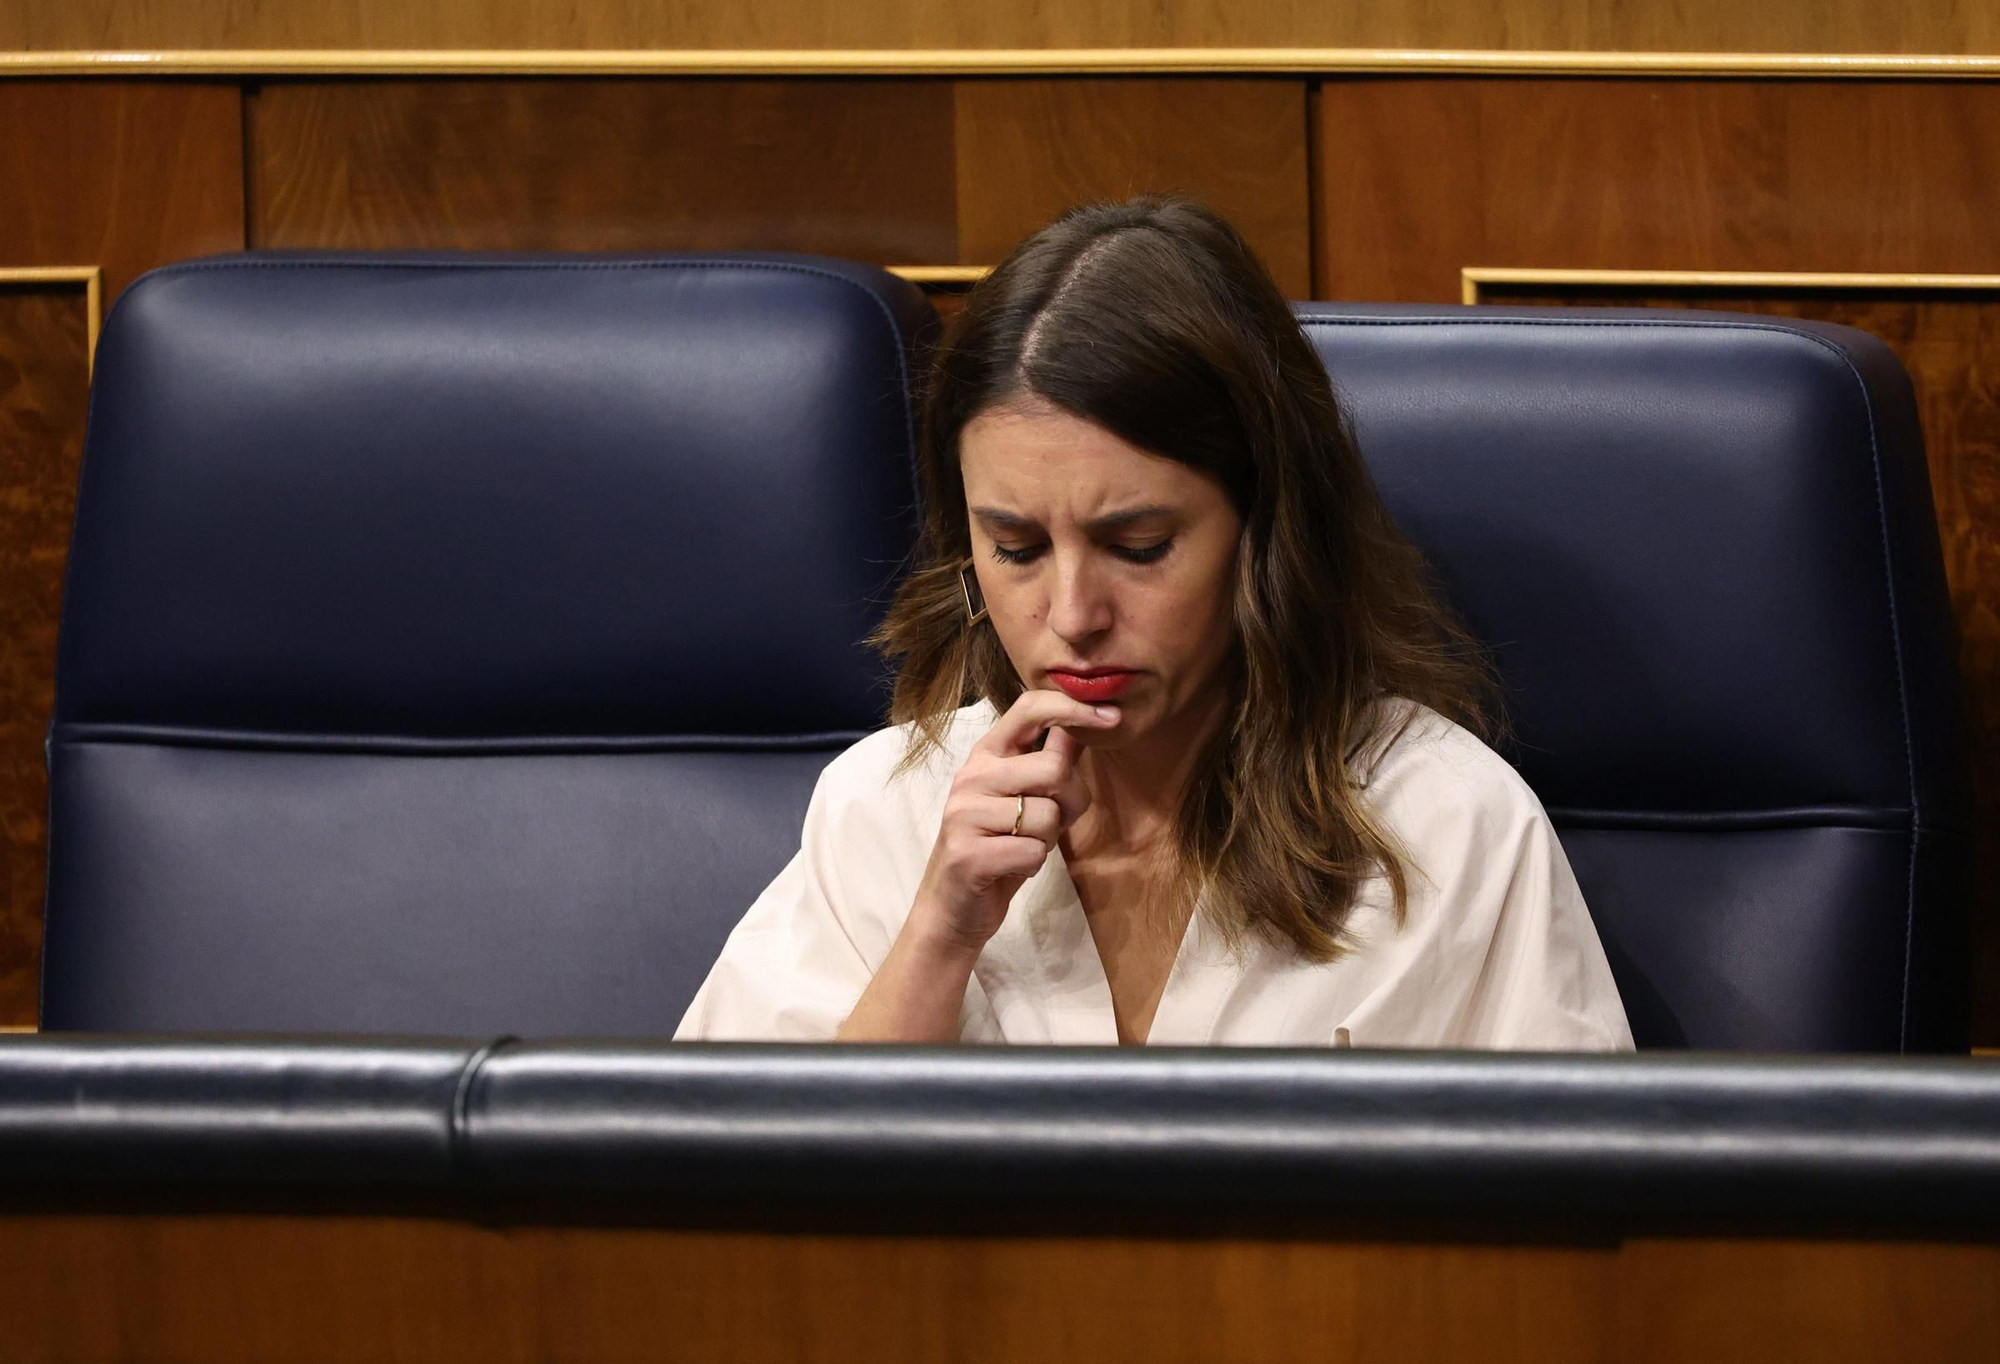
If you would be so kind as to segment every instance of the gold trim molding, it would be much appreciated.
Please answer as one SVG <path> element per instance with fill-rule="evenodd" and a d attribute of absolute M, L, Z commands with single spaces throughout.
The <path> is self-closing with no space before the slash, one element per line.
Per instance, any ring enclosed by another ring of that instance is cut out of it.
<path fill-rule="evenodd" d="M 1480 304 L 1484 285 L 1535 285 L 1685 288 L 1856 289 L 2000 290 L 2000 275 L 1960 274 L 1821 272 L 1664 271 L 1584 269 L 1539 269 L 1467 266 L 1461 269 L 1461 300 L 1468 305 Z"/>
<path fill-rule="evenodd" d="M 929 266 L 893 265 L 885 267 L 889 272 L 914 283 L 922 285 L 974 285 L 992 271 L 993 266 Z"/>
<path fill-rule="evenodd" d="M 461 51 L 230 49 L 201 50 L 0 52 L 0 76 L 51 76 L 534 75 L 685 75 L 896 76 L 1118 74 L 1464 74 L 1690 76 L 1714 77 L 2000 79 L 2000 55 L 1957 55 L 1619 52 L 1310 48 L 1189 48 L 866 50 L 474 50 Z"/>
<path fill-rule="evenodd" d="M 101 321 L 102 272 L 100 266 L 20 267 L 0 267 L 0 286 L 14 286 L 44 284 L 83 284 L 85 291 L 87 326 L 87 373 L 94 373 L 94 362 Z"/>

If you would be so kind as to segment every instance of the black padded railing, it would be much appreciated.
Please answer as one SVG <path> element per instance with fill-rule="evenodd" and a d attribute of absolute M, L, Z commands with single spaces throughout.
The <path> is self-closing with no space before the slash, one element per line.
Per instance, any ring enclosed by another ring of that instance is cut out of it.
<path fill-rule="evenodd" d="M 930 1047 L 520 1042 L 441 1039 L 45 1035 L 0 1039 L 0 1203 L 166 1191 L 254 1192 L 260 1207 L 341 1190 L 440 1198 L 483 1217 L 514 1204 L 587 1215 L 592 1209 L 791 1208 L 804 1217 L 864 1209 L 951 1220 L 945 1210 L 1032 1212 L 1058 1224 L 1096 1225 L 1112 1210 L 1168 1212 L 1195 1224 L 1269 1214 L 1383 1220 L 1414 1217 L 1500 1227 L 1551 1221 L 1614 1231 L 1648 1225 L 2000 1234 L 2000 1065 L 1975 1059 L 1865 1059 L 1677 1053 L 1598 1055 L 1236 1048 Z"/>

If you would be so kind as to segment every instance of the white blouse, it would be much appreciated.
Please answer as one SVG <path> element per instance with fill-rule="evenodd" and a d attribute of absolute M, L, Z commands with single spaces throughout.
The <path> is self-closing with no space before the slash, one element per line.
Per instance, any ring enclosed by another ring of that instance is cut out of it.
<path fill-rule="evenodd" d="M 1633 1042 L 1615 983 L 1568 861 L 1537 797 L 1511 766 L 1473 734 L 1425 706 L 1393 746 L 1356 775 L 1376 815 L 1402 842 L 1423 874 L 1409 874 L 1406 922 L 1395 926 L 1388 880 L 1380 874 L 1362 883 L 1346 924 L 1359 948 L 1331 963 L 1312 963 L 1257 933 L 1244 933 L 1240 957 L 1231 957 L 1198 905 L 1178 949 L 1146 1041 L 1150 1045 L 1244 1045 L 1631 1050 Z M 947 750 L 891 782 L 890 774 L 905 745 L 907 726 L 876 731 L 837 756 L 819 777 L 804 819 L 801 848 L 737 924 L 674 1034 L 676 1040 L 831 1041 L 887 955 L 906 918 L 936 839 L 951 779 L 998 715 L 982 701 L 958 710 L 947 731 Z M 1109 983 L 1059 845 L 1020 890 L 974 966 L 960 1018 L 961 1042 L 1116 1045 L 1118 1040 Z"/>

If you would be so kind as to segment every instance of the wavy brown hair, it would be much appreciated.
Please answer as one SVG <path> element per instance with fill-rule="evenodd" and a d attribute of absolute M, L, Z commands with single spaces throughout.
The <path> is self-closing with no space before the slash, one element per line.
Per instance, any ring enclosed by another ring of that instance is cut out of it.
<path fill-rule="evenodd" d="M 1373 816 L 1352 775 L 1366 753 L 1387 750 L 1419 712 L 1372 704 L 1384 695 L 1418 701 L 1493 743 L 1504 728 L 1490 658 L 1445 605 L 1418 550 L 1399 532 L 1374 487 L 1327 374 L 1281 292 L 1239 233 L 1215 212 L 1179 194 L 1076 206 L 1022 242 L 970 294 L 937 343 L 923 393 L 917 453 L 925 517 L 913 567 L 869 642 L 898 664 L 889 720 L 914 726 L 898 774 L 941 745 L 954 710 L 980 698 L 1003 712 L 1025 689 L 989 622 L 969 628 L 958 572 L 972 550 L 958 444 L 967 422 L 992 406 L 1036 399 L 1220 480 L 1241 516 L 1228 706 L 1195 764 L 1179 804 L 1172 842 L 1176 885 L 1205 889 L 1213 923 L 1233 949 L 1254 930 L 1314 961 L 1335 960 L 1351 946 L 1343 930 L 1358 884 L 1375 873 L 1389 877 L 1399 924 L 1407 909 L 1406 853 Z"/>

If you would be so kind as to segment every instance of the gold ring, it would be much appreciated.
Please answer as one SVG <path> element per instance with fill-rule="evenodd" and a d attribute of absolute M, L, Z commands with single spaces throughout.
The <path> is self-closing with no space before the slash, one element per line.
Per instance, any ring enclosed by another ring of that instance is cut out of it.
<path fill-rule="evenodd" d="M 1013 824 L 1012 833 L 1016 837 L 1021 834 L 1025 811 L 1025 794 L 1017 795 L 1017 813 Z"/>

